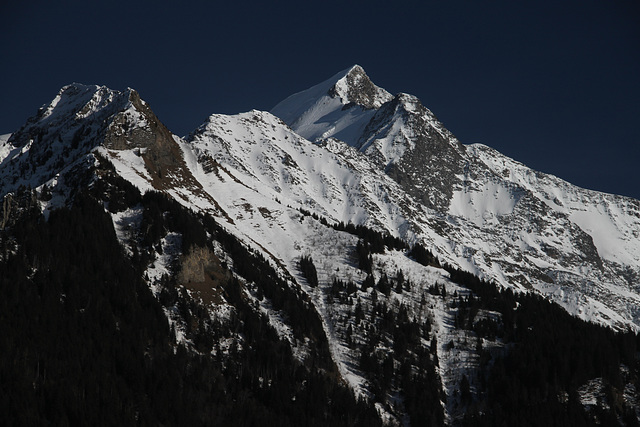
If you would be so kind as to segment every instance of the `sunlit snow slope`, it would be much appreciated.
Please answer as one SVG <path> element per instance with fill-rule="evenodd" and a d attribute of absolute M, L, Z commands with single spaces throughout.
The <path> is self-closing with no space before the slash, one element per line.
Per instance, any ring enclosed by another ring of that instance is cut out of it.
<path fill-rule="evenodd" d="M 637 200 L 578 188 L 555 177 L 537 172 L 482 145 L 463 146 L 415 97 L 403 94 L 391 97 L 368 80 L 362 69 L 356 66 L 341 73 L 321 84 L 286 99 L 271 110 L 296 131 L 321 144 L 327 135 L 338 139 L 344 123 L 357 123 L 343 139 L 345 143 L 358 149 L 383 173 L 395 180 L 403 190 L 429 212 L 425 214 L 406 214 L 412 230 L 418 230 L 417 238 L 431 246 L 440 257 L 461 267 L 507 286 L 538 291 L 558 302 L 571 312 L 584 318 L 616 325 L 640 324 L 639 298 L 640 266 L 640 204 Z M 346 98 L 341 93 L 355 92 L 358 88 L 346 89 L 355 74 L 361 86 L 377 88 L 363 96 Z"/>

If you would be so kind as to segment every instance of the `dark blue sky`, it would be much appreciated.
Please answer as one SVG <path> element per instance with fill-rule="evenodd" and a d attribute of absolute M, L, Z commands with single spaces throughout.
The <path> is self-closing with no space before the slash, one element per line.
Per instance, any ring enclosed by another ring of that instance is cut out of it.
<path fill-rule="evenodd" d="M 313 85 L 356 63 L 362 65 L 375 83 L 393 93 L 406 92 L 418 96 L 463 143 L 482 142 L 538 170 L 552 173 L 580 186 L 640 198 L 640 8 L 636 0 L 564 1 L 440 1 L 436 2 L 344 1 L 219 2 L 205 1 L 60 1 L 0 2 L 0 134 L 14 131 L 43 104 L 51 100 L 62 86 L 71 82 L 103 84 L 114 89 L 135 88 L 173 132 L 182 136 L 195 128 L 211 113 L 236 113 L 252 109 L 268 110 L 289 95 Z"/>

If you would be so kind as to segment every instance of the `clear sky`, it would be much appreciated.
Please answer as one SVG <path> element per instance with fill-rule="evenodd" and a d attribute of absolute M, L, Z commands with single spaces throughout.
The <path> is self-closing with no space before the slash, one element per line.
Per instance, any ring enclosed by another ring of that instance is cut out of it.
<path fill-rule="evenodd" d="M 482 142 L 538 170 L 554 174 L 579 186 L 640 198 L 640 4 L 637 0 L 523 1 L 309 1 L 119 1 L 32 1 L 0 1 L 0 134 L 17 130 L 41 105 L 51 100 L 63 85 L 73 82 L 105 85 L 114 89 L 136 88 L 171 131 L 183 136 L 198 126 L 210 113 L 236 113 L 253 109 L 268 110 L 289 95 L 309 87 L 356 63 L 362 65 L 375 83 L 393 93 L 405 92 L 418 96 L 463 143 Z"/>

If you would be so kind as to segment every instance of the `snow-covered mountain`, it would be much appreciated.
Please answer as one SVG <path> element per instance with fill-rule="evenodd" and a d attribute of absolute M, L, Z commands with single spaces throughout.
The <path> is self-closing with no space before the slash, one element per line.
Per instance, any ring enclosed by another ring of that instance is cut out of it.
<path fill-rule="evenodd" d="M 639 325 L 640 241 L 640 202 L 634 199 L 579 188 L 553 176 L 535 171 L 481 144 L 462 145 L 415 97 L 401 93 L 394 97 L 372 84 L 360 66 L 354 66 L 321 84 L 287 98 L 271 110 L 298 133 L 320 144 L 332 137 L 339 138 L 365 155 L 383 172 L 399 184 L 403 190 L 430 212 L 422 216 L 405 212 L 415 231 L 413 238 L 426 243 L 440 257 L 480 276 L 517 289 L 533 289 L 559 303 L 572 313 L 584 318 L 622 327 Z M 349 95 L 365 87 L 360 98 Z"/>
<path fill-rule="evenodd" d="M 249 308 L 264 316 L 303 366 L 319 366 L 338 375 L 357 396 L 372 400 L 382 421 L 408 424 L 419 412 L 410 392 L 419 379 L 438 385 L 442 395 L 431 395 L 441 412 L 428 413 L 449 423 L 459 422 L 473 407 L 459 392 L 462 382 L 477 401 L 482 400 L 481 379 L 490 359 L 505 354 L 508 326 L 491 328 L 512 316 L 490 301 L 474 307 L 469 321 L 463 315 L 479 292 L 465 271 L 526 298 L 527 291 L 557 303 L 574 316 L 621 330 L 640 328 L 640 201 L 582 189 L 553 176 L 535 171 L 481 144 L 462 145 L 416 97 L 402 93 L 393 95 L 375 85 L 360 66 L 354 66 L 307 90 L 288 97 L 269 112 L 253 111 L 231 116 L 214 114 L 188 136 L 178 137 L 164 126 L 136 91 L 75 84 L 63 87 L 54 100 L 13 134 L 0 137 L 0 197 L 2 201 L 1 229 L 10 228 L 21 214 L 34 206 L 47 215 L 90 190 L 108 213 L 119 242 L 132 262 L 139 263 L 146 283 L 162 306 L 177 341 L 198 351 L 203 329 L 213 334 L 211 322 L 233 323 L 246 308 L 228 287 L 232 282 Z M 195 328 L 168 282 L 205 306 L 208 327 Z M 231 354 L 231 345 L 251 347 L 246 334 L 229 332 L 212 355 Z M 278 286 L 266 283 L 243 265 L 253 255 L 267 261 L 258 269 Z M 153 197 L 163 197 L 182 206 L 187 214 Z M 624 388 L 625 398 L 636 399 L 634 390 Z M 176 216 L 191 224 L 180 229 Z M 388 369 L 399 374 L 392 380 L 385 375 Z"/>

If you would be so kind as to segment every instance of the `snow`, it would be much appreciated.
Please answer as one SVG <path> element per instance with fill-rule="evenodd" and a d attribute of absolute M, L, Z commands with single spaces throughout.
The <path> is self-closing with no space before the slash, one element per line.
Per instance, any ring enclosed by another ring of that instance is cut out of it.
<path fill-rule="evenodd" d="M 570 216 L 571 220 L 577 224 L 592 237 L 600 256 L 605 259 L 623 264 L 637 264 L 640 260 L 640 246 L 637 239 L 640 228 L 640 221 L 620 209 L 619 201 L 612 202 L 610 197 L 603 196 L 599 202 L 583 205 L 584 211 L 576 209 L 574 205 Z"/>
<path fill-rule="evenodd" d="M 636 200 L 626 197 L 607 194 L 574 186 L 565 181 L 553 176 L 534 171 L 486 146 L 475 144 L 468 148 L 494 171 L 507 175 L 509 181 L 533 193 L 548 204 L 553 209 L 568 215 L 569 219 L 591 236 L 600 256 L 605 259 L 616 263 L 636 265 L 640 265 L 640 203 Z"/>
<path fill-rule="evenodd" d="M 95 113 L 113 109 L 119 107 L 124 100 L 128 100 L 128 93 L 114 91 L 104 86 L 88 85 L 74 83 L 63 87 L 50 104 L 46 106 L 39 122 L 55 123 L 56 125 L 62 121 L 71 119 L 75 121 L 85 119 Z"/>
<path fill-rule="evenodd" d="M 407 127 L 404 118 L 402 118 L 400 113 L 396 112 L 393 117 L 389 120 L 389 124 L 383 127 L 371 138 L 367 141 L 360 141 L 361 144 L 359 149 L 372 157 L 379 153 L 384 159 L 381 163 L 386 167 L 391 164 L 399 161 L 403 156 L 407 150 L 411 150 L 415 148 L 415 143 L 413 143 L 411 133 Z"/>
<path fill-rule="evenodd" d="M 363 77 L 364 70 L 356 65 L 335 75 L 329 79 L 304 91 L 294 94 L 278 104 L 270 112 L 279 117 L 293 128 L 298 134 L 311 141 L 326 139 L 330 137 L 334 137 L 343 141 L 352 146 L 356 146 L 359 138 L 368 123 L 375 113 L 375 109 L 366 109 L 358 105 L 345 106 L 351 102 L 348 95 L 350 82 L 349 75 L 355 76 L 351 84 L 357 85 Z M 376 87 L 376 93 L 374 101 L 374 108 L 378 108 L 385 102 L 389 101 L 393 97 L 383 89 Z M 330 93 L 333 88 L 335 93 Z"/>
<path fill-rule="evenodd" d="M 500 182 L 489 181 L 481 183 L 480 188 L 465 188 L 461 191 L 455 192 L 449 207 L 449 214 L 458 217 L 466 219 L 478 226 L 497 225 L 500 216 L 512 214 L 515 206 L 519 199 L 518 195 L 514 194 L 513 190 L 509 188 Z"/>
<path fill-rule="evenodd" d="M 112 219 L 118 240 L 130 257 L 133 253 L 131 247 L 137 244 L 135 236 L 139 230 L 142 219 L 142 207 L 137 207 L 128 209 L 122 212 L 111 214 Z"/>
<path fill-rule="evenodd" d="M 12 148 L 8 143 L 8 141 L 11 136 L 10 132 L 9 134 L 6 134 L 0 135 L 0 162 L 8 155 Z"/>
<path fill-rule="evenodd" d="M 4 162 L 10 160 L 16 156 L 20 152 L 20 148 L 15 148 L 12 144 L 8 142 L 12 134 L 5 134 L 0 136 L 0 168 L 2 168 Z"/>
<path fill-rule="evenodd" d="M 149 283 L 152 284 L 152 290 L 154 290 L 154 295 L 157 295 L 156 286 L 153 285 L 165 275 L 170 276 L 175 273 L 170 266 L 178 257 L 181 253 L 182 236 L 178 233 L 173 232 L 169 232 L 161 239 L 160 243 L 162 250 L 162 254 L 156 256 L 156 259 L 147 268 L 146 273 L 149 279 Z"/>
<path fill-rule="evenodd" d="M 594 406 L 602 407 L 605 409 L 609 409 L 610 407 L 607 400 L 604 388 L 604 383 L 602 378 L 597 378 L 589 381 L 578 389 L 579 398 L 582 405 L 588 408 Z"/>
<path fill-rule="evenodd" d="M 557 301 L 570 311 L 585 319 L 615 325 L 638 324 L 640 315 L 634 307 L 636 291 L 629 291 L 633 284 L 618 273 L 623 266 L 630 266 L 632 274 L 640 274 L 640 207 L 637 201 L 580 189 L 554 177 L 538 173 L 480 144 L 466 146 L 466 153 L 459 151 L 467 163 L 464 174 L 457 177 L 462 184 L 455 187 L 447 211 L 436 213 L 407 202 L 412 207 L 403 207 L 409 226 L 394 227 L 386 221 L 376 224 L 394 233 L 401 229 L 417 231 L 415 239 L 423 242 L 445 261 L 514 289 L 535 289 Z M 457 141 L 415 97 L 405 94 L 397 94 L 398 108 L 382 120 L 373 134 L 365 142 L 363 124 L 375 116 L 360 107 L 349 106 L 341 94 L 348 92 L 346 76 L 351 70 L 345 70 L 327 81 L 288 98 L 271 110 L 309 140 L 323 139 L 325 148 L 340 156 L 351 155 L 335 138 L 359 148 L 384 166 L 397 162 L 413 149 L 414 129 L 405 117 L 415 115 L 458 149 Z M 396 200 L 379 198 L 363 204 L 360 198 L 352 198 L 343 213 L 343 218 L 356 222 L 366 221 L 366 210 L 375 207 L 382 211 L 392 211 Z M 446 233 L 439 231 L 443 220 L 447 223 Z M 555 292 L 563 288 L 562 298 Z M 331 214 L 330 210 L 321 211 L 323 215 Z M 599 286 L 588 285 L 594 280 Z"/>
<path fill-rule="evenodd" d="M 268 113 L 253 111 L 235 116 L 212 115 L 182 146 L 191 171 L 209 193 L 219 201 L 227 212 L 238 211 L 238 206 L 226 202 L 227 188 L 231 188 L 236 200 L 242 198 L 250 204 L 258 192 L 272 202 L 277 199 L 284 205 L 310 209 L 335 222 L 383 223 L 387 229 L 398 230 L 406 222 L 399 210 L 389 203 L 399 192 L 396 183 L 383 175 L 378 177 L 360 172 L 374 169 L 365 157 L 343 145 L 338 148 L 339 153 L 335 153 L 298 136 L 275 117 Z M 207 173 L 195 159 L 213 158 L 223 167 L 215 173 Z M 247 212 L 237 212 L 236 216 L 245 217 Z M 345 157 L 345 151 L 353 157 Z M 240 207 L 246 203 L 241 200 Z"/>
<path fill-rule="evenodd" d="M 136 186 L 143 193 L 154 189 L 151 183 L 152 179 L 145 165 L 143 158 L 137 154 L 135 150 L 110 150 L 101 146 L 96 148 L 96 152 L 107 158 L 114 166 L 118 174 Z"/>
<path fill-rule="evenodd" d="M 289 123 L 297 119 L 316 104 L 317 104 L 319 99 L 323 98 L 339 81 L 344 80 L 348 73 L 357 66 L 353 66 L 336 74 L 327 80 L 315 85 L 310 88 L 294 94 L 290 96 L 272 108 L 271 112 L 287 123 Z"/>

